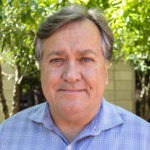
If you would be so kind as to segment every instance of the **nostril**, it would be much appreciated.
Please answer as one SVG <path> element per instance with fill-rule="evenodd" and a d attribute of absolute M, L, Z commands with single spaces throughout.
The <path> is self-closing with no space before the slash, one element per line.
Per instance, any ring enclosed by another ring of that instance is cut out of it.
<path fill-rule="evenodd" d="M 78 72 L 65 72 L 63 75 L 64 80 L 68 81 L 69 82 L 74 82 L 80 80 L 80 73 Z"/>

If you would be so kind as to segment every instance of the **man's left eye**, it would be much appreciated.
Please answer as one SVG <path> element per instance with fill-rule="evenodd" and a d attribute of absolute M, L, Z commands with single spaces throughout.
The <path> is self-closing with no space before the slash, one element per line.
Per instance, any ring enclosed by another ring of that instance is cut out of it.
<path fill-rule="evenodd" d="M 82 62 L 89 62 L 94 61 L 92 58 L 84 57 L 79 60 Z"/>

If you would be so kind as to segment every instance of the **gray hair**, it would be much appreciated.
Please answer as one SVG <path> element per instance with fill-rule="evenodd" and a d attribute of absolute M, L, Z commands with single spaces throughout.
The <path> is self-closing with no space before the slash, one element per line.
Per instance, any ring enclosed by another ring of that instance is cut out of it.
<path fill-rule="evenodd" d="M 102 48 L 105 59 L 109 61 L 110 60 L 112 56 L 113 42 L 114 40 L 112 32 L 108 25 L 108 23 L 102 13 L 101 10 L 97 9 L 88 9 L 80 5 L 74 4 L 75 5 L 71 5 L 64 7 L 63 7 L 58 11 L 53 14 L 54 15 L 49 15 L 45 20 L 40 26 L 37 33 L 34 45 L 35 51 L 36 56 L 39 62 L 42 58 L 43 53 L 42 44 L 43 40 L 49 37 L 58 29 L 64 25 L 70 22 L 82 20 L 87 19 L 91 20 L 98 28 L 102 37 Z"/>

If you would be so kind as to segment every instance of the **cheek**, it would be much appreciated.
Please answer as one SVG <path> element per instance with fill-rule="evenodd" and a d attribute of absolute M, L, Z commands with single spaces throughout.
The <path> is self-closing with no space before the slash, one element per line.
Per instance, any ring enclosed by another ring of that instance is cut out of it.
<path fill-rule="evenodd" d="M 99 88 L 104 88 L 108 81 L 107 68 L 106 70 L 103 66 L 102 68 L 100 67 L 90 67 L 92 68 L 84 69 L 82 70 L 83 74 L 84 77 L 86 81 L 89 85 L 91 88 L 98 88 L 99 91 Z"/>
<path fill-rule="evenodd" d="M 60 81 L 61 77 L 61 70 L 57 69 L 58 70 L 54 69 L 53 69 L 46 67 L 44 69 L 44 66 L 41 70 L 41 81 L 43 88 L 51 88 L 49 89 L 56 87 L 57 83 Z"/>
<path fill-rule="evenodd" d="M 60 83 L 60 80 L 61 76 L 59 71 L 57 69 L 57 71 L 45 69 L 42 69 L 41 72 L 41 84 L 44 95 L 47 100 L 48 101 L 52 99 L 55 99 L 56 95 L 56 92 Z"/>

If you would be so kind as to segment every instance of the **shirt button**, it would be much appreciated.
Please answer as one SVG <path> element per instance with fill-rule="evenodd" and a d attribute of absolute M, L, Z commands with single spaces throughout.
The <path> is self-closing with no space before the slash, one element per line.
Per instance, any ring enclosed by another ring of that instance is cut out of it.
<path fill-rule="evenodd" d="M 72 150 L 72 148 L 70 144 L 68 147 L 67 145 L 67 150 Z"/>

